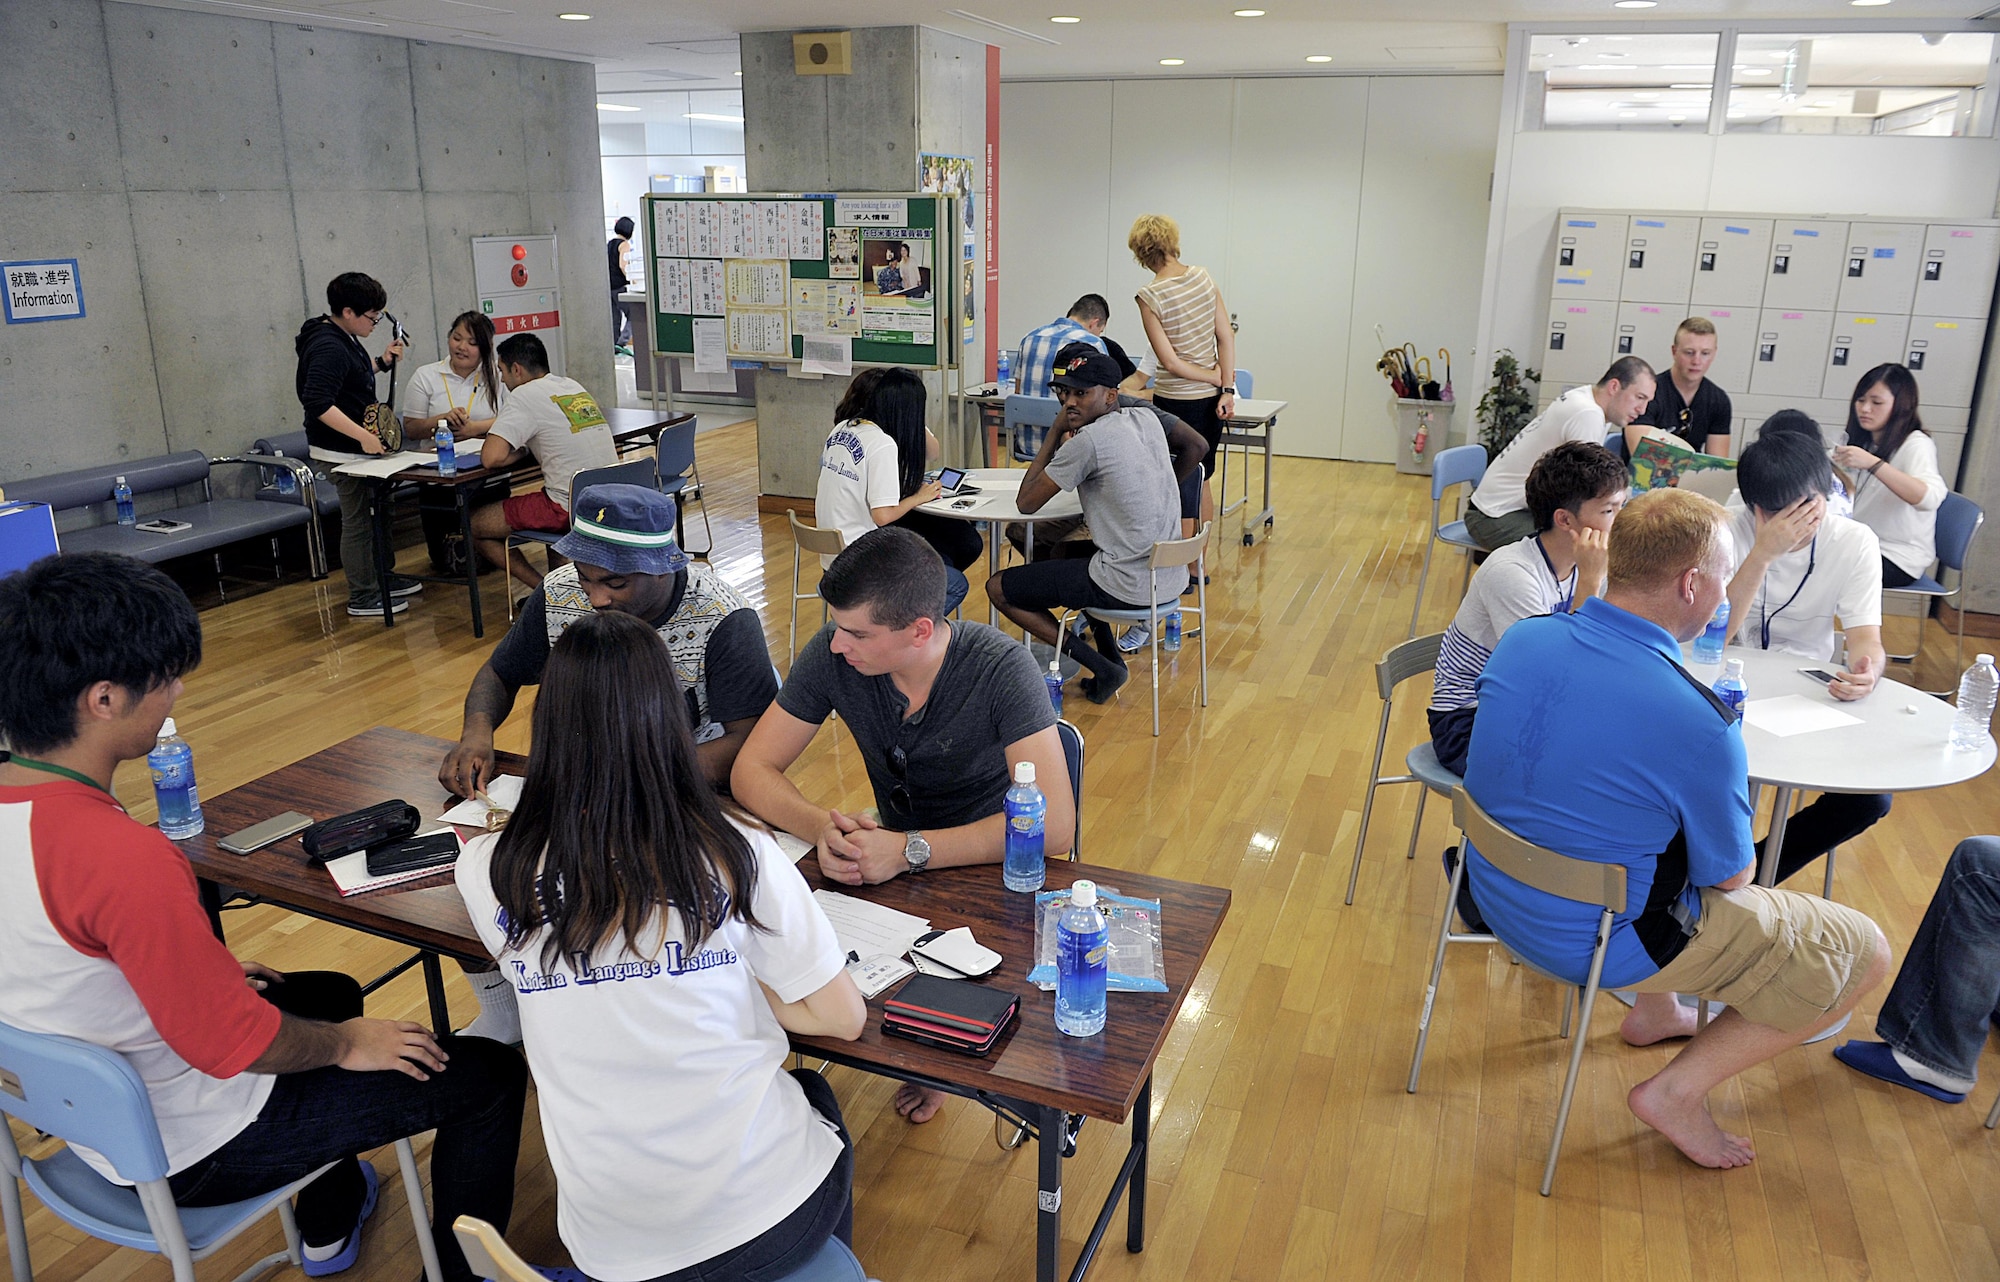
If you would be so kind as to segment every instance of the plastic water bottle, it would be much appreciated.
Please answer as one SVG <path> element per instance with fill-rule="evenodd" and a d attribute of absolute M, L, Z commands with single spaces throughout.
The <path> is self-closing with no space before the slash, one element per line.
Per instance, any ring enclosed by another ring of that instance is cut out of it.
<path fill-rule="evenodd" d="M 1058 917 L 1057 967 L 1058 971 L 1055 1019 L 1059 1031 L 1070 1036 L 1087 1037 L 1101 1032 L 1105 1026 L 1109 944 L 1108 920 L 1096 906 L 1097 892 L 1094 882 L 1080 879 L 1071 886 L 1071 904 Z"/>
<path fill-rule="evenodd" d="M 996 383 L 1000 392 L 1006 394 L 1011 392 L 1012 362 L 1010 351 L 1003 349 L 998 352 L 996 364 Z"/>
<path fill-rule="evenodd" d="M 298 494 L 298 481 L 296 476 L 287 465 L 276 468 L 276 486 L 279 494 L 286 497 L 292 497 Z M 284 455 L 282 450 L 273 450 L 273 456 L 282 459 Z"/>
<path fill-rule="evenodd" d="M 1741 658 L 1732 658 L 1726 661 L 1724 675 L 1713 684 L 1712 690 L 1735 715 L 1741 720 L 1747 696 L 1747 688 L 1743 678 L 1744 662 Z"/>
<path fill-rule="evenodd" d="M 178 736 L 174 720 L 168 717 L 161 726 L 158 742 L 146 758 L 152 775 L 159 812 L 159 829 L 166 836 L 177 841 L 203 832 L 205 823 L 199 802 L 190 744 Z"/>
<path fill-rule="evenodd" d="M 1013 786 L 1005 794 L 1006 844 L 1003 868 L 1003 883 L 1009 891 L 1032 892 L 1041 889 L 1045 882 L 1044 844 L 1045 798 L 1036 783 L 1034 763 L 1025 761 L 1016 764 Z"/>
<path fill-rule="evenodd" d="M 114 489 L 118 525 L 131 526 L 136 524 L 136 515 L 132 491 L 125 476 L 121 475 L 115 478 Z"/>
<path fill-rule="evenodd" d="M 1996 694 L 2000 694 L 2000 671 L 1995 670 L 1993 655 L 1982 653 L 1962 677 L 1957 698 L 1957 709 L 1951 733 L 1951 746 L 1954 751 L 1981 751 L 1988 740 L 1990 721 L 1995 708 Z"/>
<path fill-rule="evenodd" d="M 1719 604 L 1715 614 L 1700 637 L 1695 640 L 1693 647 L 1693 659 L 1696 665 L 1716 666 L 1722 663 L 1723 652 L 1729 629 L 1729 602 L 1725 599 Z"/>
<path fill-rule="evenodd" d="M 1178 652 L 1182 645 L 1182 613 L 1177 609 L 1168 613 L 1163 626 L 1163 646 L 1169 652 Z"/>
<path fill-rule="evenodd" d="M 447 423 L 441 422 L 435 430 L 434 441 L 437 453 L 437 469 L 441 475 L 455 475 L 457 468 L 457 460 L 453 435 Z"/>
<path fill-rule="evenodd" d="M 1056 715 L 1060 718 L 1063 714 L 1064 700 L 1063 680 L 1060 669 L 1060 652 L 1052 658 L 1045 680 L 1050 700 Z"/>

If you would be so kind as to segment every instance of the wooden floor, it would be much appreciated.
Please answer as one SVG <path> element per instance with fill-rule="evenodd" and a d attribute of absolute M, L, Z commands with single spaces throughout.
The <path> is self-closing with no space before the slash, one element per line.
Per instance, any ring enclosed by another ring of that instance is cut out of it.
<path fill-rule="evenodd" d="M 1229 520 L 1213 568 L 1209 706 L 1198 706 L 1193 642 L 1167 673 L 1161 737 L 1151 738 L 1144 670 L 1108 709 L 1070 703 L 1089 745 L 1082 853 L 1092 862 L 1231 887 L 1234 908 L 1158 1064 L 1147 1251 L 1135 1257 L 1108 1243 L 1094 1278 L 2000 1278 L 2000 1140 L 1979 1125 L 2000 1081 L 1994 1060 L 1972 1102 L 1952 1108 L 1866 1080 L 1835 1063 L 1827 1045 L 1792 1051 L 1716 1091 L 1711 1102 L 1723 1125 L 1753 1133 L 1759 1156 L 1748 1170 L 1700 1171 L 1628 1115 L 1623 1095 L 1673 1053 L 1624 1047 L 1611 1002 L 1599 1004 L 1553 1199 L 1536 1193 L 1561 1072 L 1555 989 L 1482 948 L 1451 950 L 1420 1095 L 1403 1091 L 1449 837 L 1447 808 L 1432 806 L 1414 863 L 1403 860 L 1414 799 L 1407 788 L 1383 791 L 1354 907 L 1341 904 L 1379 711 L 1370 664 L 1405 633 L 1427 533 L 1428 483 L 1378 466 L 1280 459 L 1276 533 L 1246 550 Z M 176 712 L 211 795 L 378 723 L 455 738 L 464 690 L 504 624 L 473 640 L 462 594 L 433 585 L 393 631 L 345 616 L 339 576 L 322 585 L 292 583 L 203 613 L 208 654 Z M 837 1069 L 831 1074 L 857 1142 L 855 1249 L 885 1282 L 1031 1278 L 1034 1156 L 997 1150 L 988 1113 L 959 1100 L 922 1128 L 893 1115 L 890 1084 Z M 1957 838 L 2000 829 L 2000 784 L 1991 776 L 1945 791 L 1901 797 L 1890 819 L 1842 853 L 1837 895 L 1875 916 L 1901 953 Z M 755 429 L 747 424 L 700 438 L 721 573 L 759 605 L 782 668 L 792 559 L 784 517 L 754 515 Z M 371 939 L 264 907 L 229 915 L 235 951 L 280 966 L 375 972 L 398 953 Z M 87 1242 L 36 1207 L 29 1234 L 45 1282 L 168 1277 L 160 1261 Z M 554 1231 L 553 1184 L 537 1126 L 528 1127 L 512 1241 L 538 1263 L 567 1261 Z M 1123 1135 L 1093 1122 L 1068 1173 L 1066 1233 L 1072 1255 L 1124 1149 Z M 866 805 L 866 775 L 845 729 L 826 729 L 798 771 L 807 795 Z M 385 1197 L 356 1271 L 357 1282 L 409 1282 L 419 1268 L 399 1199 Z M 1433 571 L 1425 628 L 1443 628 L 1457 599 L 1459 562 L 1443 557 Z M 375 996 L 372 1013 L 422 1018 L 422 991 L 413 973 Z M 203 1266 L 203 1277 L 225 1278 L 278 1239 L 275 1223 Z M 1392 759 L 1422 734 L 1424 691 L 1414 687 L 1392 726 Z M 127 766 L 118 793 L 143 820 L 153 815 L 144 772 Z M 1950 647 L 1935 624 L 1924 685 L 1947 684 Z M 501 733 L 501 747 L 527 748 L 525 704 Z M 454 973 L 453 1014 L 468 1020 L 476 1004 Z M 498 579 L 487 579 L 489 620 L 502 614 Z M 1879 991 L 1852 1030 L 1868 1036 Z M 385 1151 L 374 1158 L 390 1184 L 396 1165 Z M 1892 620 L 1892 643 L 1915 626 Z"/>

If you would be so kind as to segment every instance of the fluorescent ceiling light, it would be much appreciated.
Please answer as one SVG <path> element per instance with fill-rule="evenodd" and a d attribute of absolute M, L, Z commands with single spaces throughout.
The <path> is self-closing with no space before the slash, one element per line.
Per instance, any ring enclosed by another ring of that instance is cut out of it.
<path fill-rule="evenodd" d="M 1081 22 L 1081 18 L 1076 16 L 1060 15 L 1050 17 L 1050 22 L 1061 24 L 1075 24 Z"/>
<path fill-rule="evenodd" d="M 1891 0 L 1849 0 L 1851 5 L 1857 7 L 1874 7 L 1888 4 Z"/>
<path fill-rule="evenodd" d="M 1233 11 L 1233 15 L 1242 18 L 1255 18 L 1265 16 L 1266 11 L 1261 9 L 1239 9 Z"/>
<path fill-rule="evenodd" d="M 586 21 L 591 19 L 591 15 L 578 12 L 565 12 L 557 15 L 559 19 L 569 21 Z"/>
<path fill-rule="evenodd" d="M 1180 66 L 1185 64 L 1185 59 L 1177 58 L 1164 58 L 1159 60 L 1159 65 L 1166 66 Z"/>
<path fill-rule="evenodd" d="M 1648 9 L 1657 6 L 1657 0 L 1614 0 L 1613 7 L 1621 9 Z"/>
<path fill-rule="evenodd" d="M 642 108 L 637 106 L 599 101 L 596 105 L 597 110 L 612 112 L 640 112 Z"/>
<path fill-rule="evenodd" d="M 1308 63 L 1321 64 L 1330 63 L 1334 60 L 1331 55 L 1318 54 L 1314 55 L 1308 55 L 1305 59 Z"/>
<path fill-rule="evenodd" d="M 744 117 L 710 113 L 685 113 L 684 118 L 694 120 L 740 124 L 744 123 Z"/>

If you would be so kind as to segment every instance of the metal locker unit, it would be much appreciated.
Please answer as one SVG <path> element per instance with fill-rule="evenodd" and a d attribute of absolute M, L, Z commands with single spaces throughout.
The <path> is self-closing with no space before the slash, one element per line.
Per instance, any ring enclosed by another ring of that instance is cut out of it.
<path fill-rule="evenodd" d="M 1920 316 L 1984 318 L 1990 313 L 1996 270 L 2000 268 L 2000 227 L 1932 224 L 1927 227 L 1921 266 L 1912 310 Z"/>
<path fill-rule="evenodd" d="M 1692 306 L 1687 315 L 1706 318 L 1716 327 L 1717 349 L 1706 378 L 1733 396 L 1748 389 L 1756 355 L 1758 311 L 1755 307 L 1718 307 Z"/>
<path fill-rule="evenodd" d="M 1611 362 L 1618 305 L 1615 301 L 1557 299 L 1551 304 L 1542 369 L 1542 387 L 1596 382 Z"/>
<path fill-rule="evenodd" d="M 1681 304 L 1641 303 L 1627 301 L 1619 304 L 1612 353 L 1613 358 L 1634 355 L 1641 357 L 1658 372 L 1664 372 L 1669 365 L 1674 332 L 1687 313 Z"/>
<path fill-rule="evenodd" d="M 1765 307 L 1759 314 L 1755 358 L 1749 389 L 1755 394 L 1798 399 L 1818 398 L 1826 377 L 1826 364 L 1834 317 L 1831 311 L 1790 310 Z"/>
<path fill-rule="evenodd" d="M 1774 220 L 1771 250 L 1767 258 L 1762 307 L 1767 310 L 1832 312 L 1837 306 L 1848 244 L 1849 224 L 1845 222 L 1778 218 Z"/>
<path fill-rule="evenodd" d="M 1692 216 L 1636 213 L 1630 215 L 1624 272 L 1620 290 L 1615 298 L 1652 300 L 1684 307 L 1689 297 L 1702 220 Z"/>
<path fill-rule="evenodd" d="M 1774 222 L 1771 218 L 1704 217 L 1700 222 L 1689 302 L 1699 305 L 1757 308 L 1763 300 Z"/>
<path fill-rule="evenodd" d="M 1933 410 L 1927 405 L 1922 414 L 1925 428 L 1932 436 L 1938 453 L 1939 471 L 1949 488 L 1957 489 L 1959 468 L 1969 429 L 1969 410 L 1949 407 Z"/>
<path fill-rule="evenodd" d="M 1909 332 L 1909 316 L 1893 314 L 1857 315 L 1845 311 L 1835 314 L 1820 395 L 1828 400 L 1849 398 L 1862 374 L 1879 364 L 1901 362 L 1907 354 L 1905 342 Z"/>
<path fill-rule="evenodd" d="M 1920 403 L 1926 410 L 1932 406 L 1970 408 L 1985 336 L 1984 321 L 1951 317 L 1920 316 L 1910 319 L 1907 343 L 1902 361 L 1917 379 Z"/>
<path fill-rule="evenodd" d="M 1557 218 L 1556 264 L 1551 293 L 1552 300 L 1575 299 L 1618 300 L 1626 261 L 1627 215 L 1564 211 Z"/>
<path fill-rule="evenodd" d="M 1855 222 L 1850 225 L 1837 310 L 1861 315 L 1910 314 L 1923 254 L 1927 229 L 1924 224 Z"/>

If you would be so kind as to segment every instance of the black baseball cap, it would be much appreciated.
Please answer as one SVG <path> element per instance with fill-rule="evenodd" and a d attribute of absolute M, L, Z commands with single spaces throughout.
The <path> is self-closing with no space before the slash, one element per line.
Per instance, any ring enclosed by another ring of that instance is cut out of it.
<path fill-rule="evenodd" d="M 1095 387 L 1117 388 L 1122 378 L 1119 366 L 1108 354 L 1092 345 L 1081 342 L 1072 342 L 1062 347 L 1056 355 L 1051 384 L 1076 389 Z"/>

